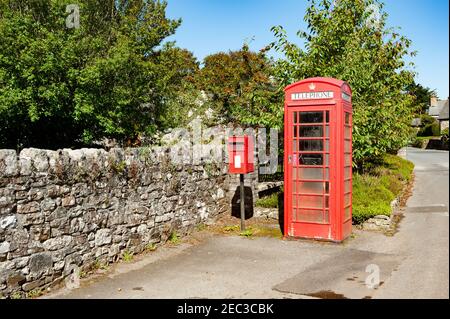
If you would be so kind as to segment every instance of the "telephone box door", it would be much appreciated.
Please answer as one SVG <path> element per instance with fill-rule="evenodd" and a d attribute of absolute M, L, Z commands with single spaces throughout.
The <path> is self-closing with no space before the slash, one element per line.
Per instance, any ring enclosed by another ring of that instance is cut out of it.
<path fill-rule="evenodd" d="M 287 180 L 289 184 L 285 189 L 290 202 L 286 203 L 285 208 L 289 210 L 288 231 L 288 236 L 327 239 L 333 237 L 334 216 L 330 212 L 330 208 L 334 200 L 333 195 L 333 172 L 331 168 L 334 152 L 333 145 L 335 145 L 333 130 L 334 126 L 331 122 L 335 117 L 333 108 L 325 107 L 319 109 L 315 107 L 289 107 L 287 117 L 288 121 L 287 133 L 288 141 L 292 141 L 287 145 L 288 161 L 288 176 Z"/>

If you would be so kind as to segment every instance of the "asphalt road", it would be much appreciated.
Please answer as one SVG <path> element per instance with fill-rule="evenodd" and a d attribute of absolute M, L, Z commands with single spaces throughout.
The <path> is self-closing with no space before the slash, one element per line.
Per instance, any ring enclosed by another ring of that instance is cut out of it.
<path fill-rule="evenodd" d="M 391 238 L 375 232 L 354 231 L 354 237 L 341 245 L 306 241 L 285 241 L 273 238 L 247 238 L 228 236 L 204 236 L 195 244 L 184 244 L 174 248 L 162 248 L 149 255 L 139 257 L 136 262 L 129 264 L 123 263 L 116 265 L 104 275 L 82 281 L 81 287 L 76 289 L 62 289 L 47 295 L 42 298 L 317 298 L 449 298 L 449 222 L 448 218 L 449 186 L 448 174 L 449 164 L 448 152 L 419 150 L 408 148 L 403 153 L 406 158 L 414 162 L 416 179 L 412 197 L 408 201 L 405 216 L 400 225 L 398 233 Z M 378 275 L 375 287 L 370 285 L 374 269 Z"/>

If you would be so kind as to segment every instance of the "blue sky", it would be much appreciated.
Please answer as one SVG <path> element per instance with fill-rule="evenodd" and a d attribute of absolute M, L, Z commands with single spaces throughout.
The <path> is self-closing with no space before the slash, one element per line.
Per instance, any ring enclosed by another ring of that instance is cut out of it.
<path fill-rule="evenodd" d="M 292 41 L 298 41 L 295 35 L 297 30 L 306 28 L 303 18 L 308 2 L 304 0 L 177 0 L 168 0 L 167 15 L 171 18 L 182 18 L 183 22 L 173 37 L 169 40 L 175 40 L 179 46 L 191 50 L 198 59 L 203 59 L 206 55 L 221 51 L 235 50 L 241 48 L 244 42 L 249 42 L 251 49 L 258 50 L 274 40 L 270 28 L 275 25 L 282 25 L 288 32 Z M 411 39 L 413 43 L 413 50 L 418 51 L 418 55 L 412 60 L 416 65 L 415 70 L 418 74 L 416 80 L 423 85 L 436 90 L 440 98 L 447 98 L 449 94 L 449 0 L 385 0 L 385 9 L 389 15 L 388 25 L 401 27 L 400 33 Z"/>

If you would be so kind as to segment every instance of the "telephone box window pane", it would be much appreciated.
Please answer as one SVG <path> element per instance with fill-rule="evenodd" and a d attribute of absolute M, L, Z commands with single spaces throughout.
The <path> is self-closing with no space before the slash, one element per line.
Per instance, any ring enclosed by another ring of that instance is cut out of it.
<path fill-rule="evenodd" d="M 345 193 L 349 193 L 351 190 L 351 185 L 352 181 L 351 180 L 347 180 L 346 182 L 345 180 Z"/>
<path fill-rule="evenodd" d="M 345 113 L 345 123 L 346 125 L 350 125 L 350 113 Z"/>
<path fill-rule="evenodd" d="M 298 209 L 297 214 L 297 221 L 307 222 L 322 223 L 323 223 L 323 211 L 319 210 Z"/>
<path fill-rule="evenodd" d="M 300 150 L 303 151 L 322 151 L 323 149 L 323 141 L 321 140 L 301 140 L 300 143 Z"/>
<path fill-rule="evenodd" d="M 325 166 L 329 166 L 330 165 L 329 158 L 330 160 L 330 155 L 329 154 L 325 154 Z"/>
<path fill-rule="evenodd" d="M 352 170 L 351 167 L 345 167 L 344 179 L 350 179 L 351 177 Z"/>
<path fill-rule="evenodd" d="M 294 125 L 296 123 L 298 123 L 297 120 L 297 112 L 293 112 L 293 121 Z"/>
<path fill-rule="evenodd" d="M 293 208 L 292 212 L 293 210 L 293 221 L 298 221 L 297 214 L 297 209 Z"/>
<path fill-rule="evenodd" d="M 299 172 L 298 171 L 299 177 L 299 179 L 306 180 L 323 180 L 323 169 L 321 168 L 298 168 Z"/>
<path fill-rule="evenodd" d="M 351 151 L 352 141 L 350 140 L 345 140 L 344 143 L 345 144 L 344 147 L 344 152 L 346 153 L 350 153 Z"/>
<path fill-rule="evenodd" d="M 325 182 L 325 193 L 328 194 L 329 194 L 329 182 Z"/>
<path fill-rule="evenodd" d="M 319 165 L 323 165 L 323 154 L 300 154 L 299 157 L 299 164 L 302 165 L 312 165 L 314 166 Z"/>
<path fill-rule="evenodd" d="M 328 152 L 329 152 L 329 140 L 325 140 L 325 151 Z"/>
<path fill-rule="evenodd" d="M 324 214 L 324 223 L 329 223 L 329 211 L 325 211 Z"/>
<path fill-rule="evenodd" d="M 294 140 L 293 143 L 293 152 L 298 152 L 298 140 Z"/>
<path fill-rule="evenodd" d="M 325 208 L 329 208 L 329 196 L 326 196 L 325 199 Z"/>
<path fill-rule="evenodd" d="M 323 123 L 323 112 L 300 112 L 300 123 Z"/>
<path fill-rule="evenodd" d="M 351 135 L 352 129 L 351 127 L 345 127 L 345 133 L 344 138 L 347 139 L 351 139 Z"/>
<path fill-rule="evenodd" d="M 326 123 L 329 123 L 330 122 L 329 117 L 329 111 L 326 111 Z"/>
<path fill-rule="evenodd" d="M 329 180 L 329 170 L 327 167 L 325 170 L 325 180 Z"/>
<path fill-rule="evenodd" d="M 299 185 L 299 193 L 306 194 L 323 194 L 324 190 L 324 183 L 322 182 L 300 182 Z"/>
<path fill-rule="evenodd" d="M 330 137 L 329 130 L 329 126 L 328 124 L 325 128 L 325 137 Z"/>
<path fill-rule="evenodd" d="M 345 211 L 344 220 L 348 220 L 350 217 L 351 211 L 351 207 L 347 207 L 346 209 L 345 207 Z"/>
<path fill-rule="evenodd" d="M 296 202 L 297 197 L 298 196 L 294 195 L 292 197 L 292 207 L 295 207 L 293 208 L 297 207 L 297 200 Z"/>
<path fill-rule="evenodd" d="M 352 158 L 351 153 L 347 153 L 349 154 L 345 154 L 344 158 L 345 157 L 344 163 L 346 163 L 343 165 L 348 166 L 352 166 Z"/>
<path fill-rule="evenodd" d="M 301 126 L 300 128 L 300 132 L 299 137 L 323 137 L 323 126 Z"/>
<path fill-rule="evenodd" d="M 297 193 L 297 183 L 295 182 L 291 183 L 293 184 L 293 193 Z"/>
<path fill-rule="evenodd" d="M 350 199 L 350 194 L 345 194 L 345 199 L 344 201 L 345 205 L 343 206 L 349 206 L 351 204 Z"/>
<path fill-rule="evenodd" d="M 299 206 L 297 207 L 304 208 L 323 208 L 324 204 L 324 198 L 321 196 L 308 196 L 300 195 L 299 198 Z"/>

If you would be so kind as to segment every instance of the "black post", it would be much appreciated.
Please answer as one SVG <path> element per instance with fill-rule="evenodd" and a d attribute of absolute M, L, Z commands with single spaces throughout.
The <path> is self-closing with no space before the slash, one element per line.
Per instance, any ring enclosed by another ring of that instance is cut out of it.
<path fill-rule="evenodd" d="M 241 231 L 245 231 L 245 200 L 244 181 L 244 174 L 240 174 L 240 204 L 241 222 Z"/>

